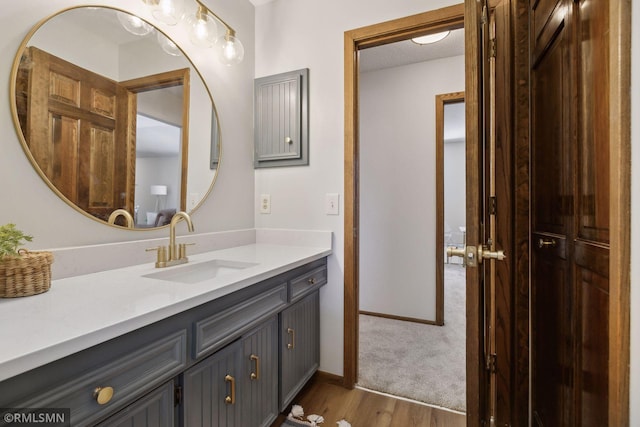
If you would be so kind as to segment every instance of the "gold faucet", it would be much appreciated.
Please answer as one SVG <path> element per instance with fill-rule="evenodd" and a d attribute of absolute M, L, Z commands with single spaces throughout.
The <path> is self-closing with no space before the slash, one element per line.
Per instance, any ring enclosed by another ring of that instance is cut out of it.
<path fill-rule="evenodd" d="M 185 253 L 179 254 L 178 248 L 175 241 L 175 228 L 176 224 L 181 220 L 179 219 L 184 219 L 187 224 L 189 232 L 193 232 L 194 228 L 190 217 L 185 211 L 180 211 L 173 216 L 170 222 L 170 235 L 168 255 L 169 261 L 178 261 L 184 259 L 185 264 L 188 260 Z"/>
<path fill-rule="evenodd" d="M 134 224 L 134 221 L 132 216 L 127 210 L 123 209 L 115 209 L 110 215 L 108 219 L 108 223 L 114 225 L 115 225 L 115 221 L 117 217 L 121 215 L 125 217 L 127 226 L 127 228 L 133 228 Z"/>
<path fill-rule="evenodd" d="M 186 246 L 189 245 L 184 243 L 177 245 L 176 243 L 175 228 L 177 223 L 182 219 L 184 219 L 190 232 L 194 231 L 193 223 L 189 215 L 185 211 L 180 211 L 173 216 L 170 223 L 170 232 L 168 248 L 161 246 L 154 248 L 147 249 L 147 251 L 157 250 L 157 255 L 156 268 L 162 268 L 187 263 L 188 259 L 186 255 Z"/>

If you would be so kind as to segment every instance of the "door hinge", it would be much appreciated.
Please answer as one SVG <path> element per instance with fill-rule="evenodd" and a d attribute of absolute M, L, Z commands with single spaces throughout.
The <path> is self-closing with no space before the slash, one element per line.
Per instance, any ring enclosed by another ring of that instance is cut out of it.
<path fill-rule="evenodd" d="M 486 360 L 486 365 L 485 367 L 488 372 L 492 373 L 496 373 L 497 369 L 497 353 L 493 353 L 489 355 L 488 356 Z"/>
<path fill-rule="evenodd" d="M 497 199 L 495 196 L 491 196 L 490 198 L 489 196 L 489 207 L 488 205 L 490 215 L 496 215 L 497 213 Z"/>
<path fill-rule="evenodd" d="M 497 45 L 496 40 L 497 39 L 493 38 L 489 40 L 489 58 L 496 58 L 497 52 Z"/>
<path fill-rule="evenodd" d="M 174 391 L 174 406 L 177 406 L 182 404 L 183 397 L 183 393 L 182 386 L 175 386 Z"/>

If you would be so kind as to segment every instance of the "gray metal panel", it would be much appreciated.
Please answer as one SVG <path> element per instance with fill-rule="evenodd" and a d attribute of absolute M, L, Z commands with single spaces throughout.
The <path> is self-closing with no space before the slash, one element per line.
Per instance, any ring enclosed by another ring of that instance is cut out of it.
<path fill-rule="evenodd" d="M 280 410 L 283 412 L 297 394 L 316 371 L 319 365 L 319 291 L 315 291 L 283 311 L 280 318 L 280 335 L 281 339 L 280 350 Z M 289 344 L 293 344 L 293 348 L 289 348 Z M 295 331 L 290 334 L 289 329 Z"/>
<path fill-rule="evenodd" d="M 247 334 L 243 339 L 243 378 L 242 382 L 243 404 L 241 427 L 269 427 L 278 415 L 278 328 L 277 315 L 271 318 L 257 329 Z M 252 379 L 251 374 L 256 372 L 259 363 L 259 378 Z M 252 355 L 257 356 L 258 360 L 251 360 Z"/>
<path fill-rule="evenodd" d="M 135 402 L 113 416 L 98 425 L 98 427 L 170 427 L 174 425 L 174 382 L 171 381 L 151 392 L 141 399 Z"/>
<path fill-rule="evenodd" d="M 93 425 L 94 421 L 122 407 L 141 395 L 145 391 L 155 387 L 181 372 L 186 367 L 187 359 L 186 350 L 187 330 L 181 330 L 122 357 L 114 359 L 109 363 L 37 396 L 30 400 L 17 403 L 14 407 L 35 408 L 71 408 L 71 425 L 76 426 Z M 99 405 L 92 394 L 96 387 L 105 387 L 110 385 L 114 390 L 113 398 L 107 404 Z"/>
<path fill-rule="evenodd" d="M 242 373 L 241 364 L 242 347 L 240 341 L 236 341 L 184 372 L 184 413 L 183 421 L 185 427 L 235 426 L 239 424 L 241 412 L 242 398 L 239 388 Z M 226 403 L 225 398 L 231 395 L 231 383 L 225 380 L 226 375 L 231 375 L 236 381 L 235 404 Z"/>
<path fill-rule="evenodd" d="M 287 284 L 282 282 L 279 286 L 268 290 L 234 306 L 198 321 L 194 325 L 195 334 L 194 345 L 194 357 L 198 358 L 210 352 L 232 337 L 244 328 L 266 315 L 275 313 L 285 306 L 287 302 Z"/>
<path fill-rule="evenodd" d="M 255 93 L 254 132 L 254 168 L 282 166 L 308 165 L 308 68 L 284 73 L 255 79 L 254 89 Z"/>
<path fill-rule="evenodd" d="M 317 289 L 327 283 L 327 270 L 326 263 L 320 267 L 316 268 L 301 275 L 295 278 L 290 281 L 290 301 L 294 302 Z"/>

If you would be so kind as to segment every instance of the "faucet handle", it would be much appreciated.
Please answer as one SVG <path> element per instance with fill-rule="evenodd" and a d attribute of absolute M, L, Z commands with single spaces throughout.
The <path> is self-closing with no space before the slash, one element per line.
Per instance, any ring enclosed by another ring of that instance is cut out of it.
<path fill-rule="evenodd" d="M 160 267 L 160 264 L 165 264 L 167 260 L 167 250 L 165 246 L 161 245 L 161 246 L 146 249 L 146 251 L 157 251 L 157 256 L 156 267 Z"/>
<path fill-rule="evenodd" d="M 186 246 L 192 246 L 196 244 L 194 243 L 180 243 L 178 247 L 178 259 L 185 259 L 187 258 L 186 253 Z"/>

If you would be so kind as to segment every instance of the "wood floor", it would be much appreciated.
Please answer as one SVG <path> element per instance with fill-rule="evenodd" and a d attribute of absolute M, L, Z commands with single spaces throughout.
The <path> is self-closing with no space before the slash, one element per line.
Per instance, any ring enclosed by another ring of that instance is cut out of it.
<path fill-rule="evenodd" d="M 344 419 L 354 427 L 466 427 L 466 416 L 464 415 L 401 400 L 357 389 L 348 390 L 319 376 L 315 376 L 294 400 L 294 403 L 301 405 L 304 409 L 306 415 L 315 414 L 322 415 L 326 421 L 319 426 L 329 427 L 335 426 L 338 421 Z M 273 423 L 271 427 L 279 427 L 284 420 L 286 414 L 281 414 L 279 418 Z"/>

